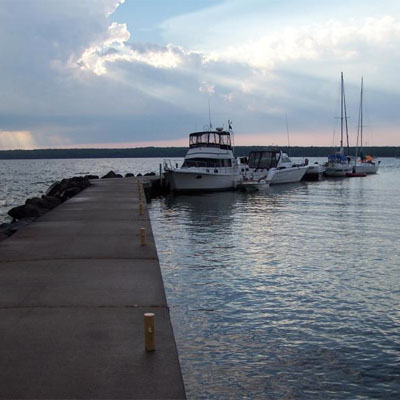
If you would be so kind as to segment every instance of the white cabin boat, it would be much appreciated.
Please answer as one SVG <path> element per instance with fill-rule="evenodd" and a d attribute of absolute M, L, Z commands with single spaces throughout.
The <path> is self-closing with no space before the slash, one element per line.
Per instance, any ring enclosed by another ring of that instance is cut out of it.
<path fill-rule="evenodd" d="M 179 167 L 168 160 L 164 160 L 164 173 L 172 191 L 179 192 L 208 191 L 234 190 L 243 179 L 238 166 L 237 160 L 234 158 L 231 140 L 231 132 L 223 130 L 223 128 L 216 128 L 216 131 L 212 130 L 201 132 L 197 132 L 189 134 L 189 149 L 185 157 L 183 164 Z"/>
<path fill-rule="evenodd" d="M 263 180 L 268 181 L 270 185 L 288 183 L 299 182 L 303 177 L 308 167 L 304 165 L 297 165 L 290 159 L 288 155 L 280 150 L 271 148 L 263 150 L 250 152 L 248 160 L 248 170 L 244 176 L 244 180 L 251 180 L 256 181 Z"/>

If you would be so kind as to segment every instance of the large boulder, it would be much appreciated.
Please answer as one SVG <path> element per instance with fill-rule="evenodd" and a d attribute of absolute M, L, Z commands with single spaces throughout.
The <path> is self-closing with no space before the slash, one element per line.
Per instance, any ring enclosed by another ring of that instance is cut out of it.
<path fill-rule="evenodd" d="M 51 205 L 51 208 L 54 208 L 61 204 L 62 202 L 59 198 L 52 196 L 46 195 L 42 195 L 41 197 L 47 204 Z"/>
<path fill-rule="evenodd" d="M 36 218 L 40 216 L 41 214 L 40 209 L 30 204 L 26 204 L 24 205 L 18 206 L 13 208 L 8 211 L 8 215 L 14 219 L 12 220 L 19 220 L 25 218 Z"/>
<path fill-rule="evenodd" d="M 128 177 L 134 177 L 134 174 L 132 173 L 126 173 L 125 175 L 126 179 Z"/>
<path fill-rule="evenodd" d="M 85 175 L 84 178 L 86 179 L 90 179 L 88 180 L 93 179 L 99 179 L 99 176 L 97 175 L 92 175 L 88 174 L 90 175 Z"/>
<path fill-rule="evenodd" d="M 74 177 L 69 179 L 64 179 L 60 181 L 56 182 L 48 188 L 45 195 L 55 197 L 63 201 L 67 200 L 89 186 L 90 186 L 90 182 L 88 178 L 82 177 Z"/>
<path fill-rule="evenodd" d="M 60 181 L 56 181 L 48 188 L 45 194 L 50 196 L 57 197 L 58 197 L 57 195 L 59 192 L 61 188 L 61 183 Z"/>
<path fill-rule="evenodd" d="M 80 177 L 73 177 L 68 180 L 67 186 L 76 186 L 82 189 L 82 190 L 90 186 L 90 182 L 88 178 Z"/>
<path fill-rule="evenodd" d="M 26 200 L 25 204 L 29 204 L 37 208 L 45 209 L 50 210 L 57 206 L 56 205 L 55 203 L 47 200 L 42 195 L 42 198 L 36 197 L 30 198 Z"/>
<path fill-rule="evenodd" d="M 71 186 L 69 186 L 63 193 L 61 199 L 62 200 L 64 201 L 74 196 L 82 191 L 82 190 L 79 186 L 73 185 Z"/>
<path fill-rule="evenodd" d="M 118 174 L 117 175 L 114 171 L 110 171 L 100 179 L 115 178 L 122 178 L 122 175 Z"/>

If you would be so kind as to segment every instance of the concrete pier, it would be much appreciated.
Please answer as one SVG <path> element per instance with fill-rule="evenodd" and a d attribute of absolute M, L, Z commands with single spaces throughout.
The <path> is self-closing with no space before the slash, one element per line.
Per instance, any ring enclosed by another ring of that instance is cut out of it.
<path fill-rule="evenodd" d="M 136 178 L 94 180 L 90 187 L 7 239 L 0 242 L 0 398 L 71 399 L 173 399 L 186 398 L 156 250 L 146 206 L 143 215 L 139 215 L 138 188 Z M 146 352 L 144 347 L 143 316 L 147 312 L 155 314 L 155 352 Z M 140 228 L 146 229 L 146 246 L 141 245 Z"/>

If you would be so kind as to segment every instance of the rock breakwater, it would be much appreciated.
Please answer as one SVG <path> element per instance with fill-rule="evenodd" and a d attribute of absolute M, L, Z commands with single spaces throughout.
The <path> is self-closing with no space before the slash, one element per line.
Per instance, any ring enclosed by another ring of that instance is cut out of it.
<path fill-rule="evenodd" d="M 0 226 L 0 240 L 4 239 L 10 236 L 22 227 L 27 225 L 54 208 L 61 204 L 65 201 L 79 193 L 90 185 L 90 179 L 96 179 L 96 176 L 90 176 L 80 177 L 78 176 L 55 182 L 48 188 L 45 194 L 40 197 L 36 197 L 28 198 L 25 202 L 25 204 L 14 207 L 9 210 L 8 214 L 12 219 L 12 223 L 2 223 Z"/>

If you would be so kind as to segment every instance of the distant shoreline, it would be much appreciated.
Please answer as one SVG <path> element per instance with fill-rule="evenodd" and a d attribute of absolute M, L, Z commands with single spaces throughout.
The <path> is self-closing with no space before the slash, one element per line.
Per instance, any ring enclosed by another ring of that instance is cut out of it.
<path fill-rule="evenodd" d="M 67 159 L 90 158 L 163 158 L 184 157 L 187 151 L 187 147 L 144 147 L 142 148 L 104 149 L 48 149 L 26 150 L 0 150 L 0 160 L 17 159 Z M 325 157 L 329 154 L 337 150 L 331 147 L 322 147 L 306 146 L 302 147 L 296 146 L 289 149 L 287 147 L 275 146 L 287 152 L 293 157 Z M 364 154 L 370 154 L 376 157 L 400 157 L 400 146 L 376 146 L 374 147 L 364 147 Z M 236 146 L 234 150 L 235 156 L 239 157 L 248 155 L 250 151 L 264 148 L 269 146 Z M 350 154 L 354 155 L 356 150 L 355 147 L 350 147 Z"/>

